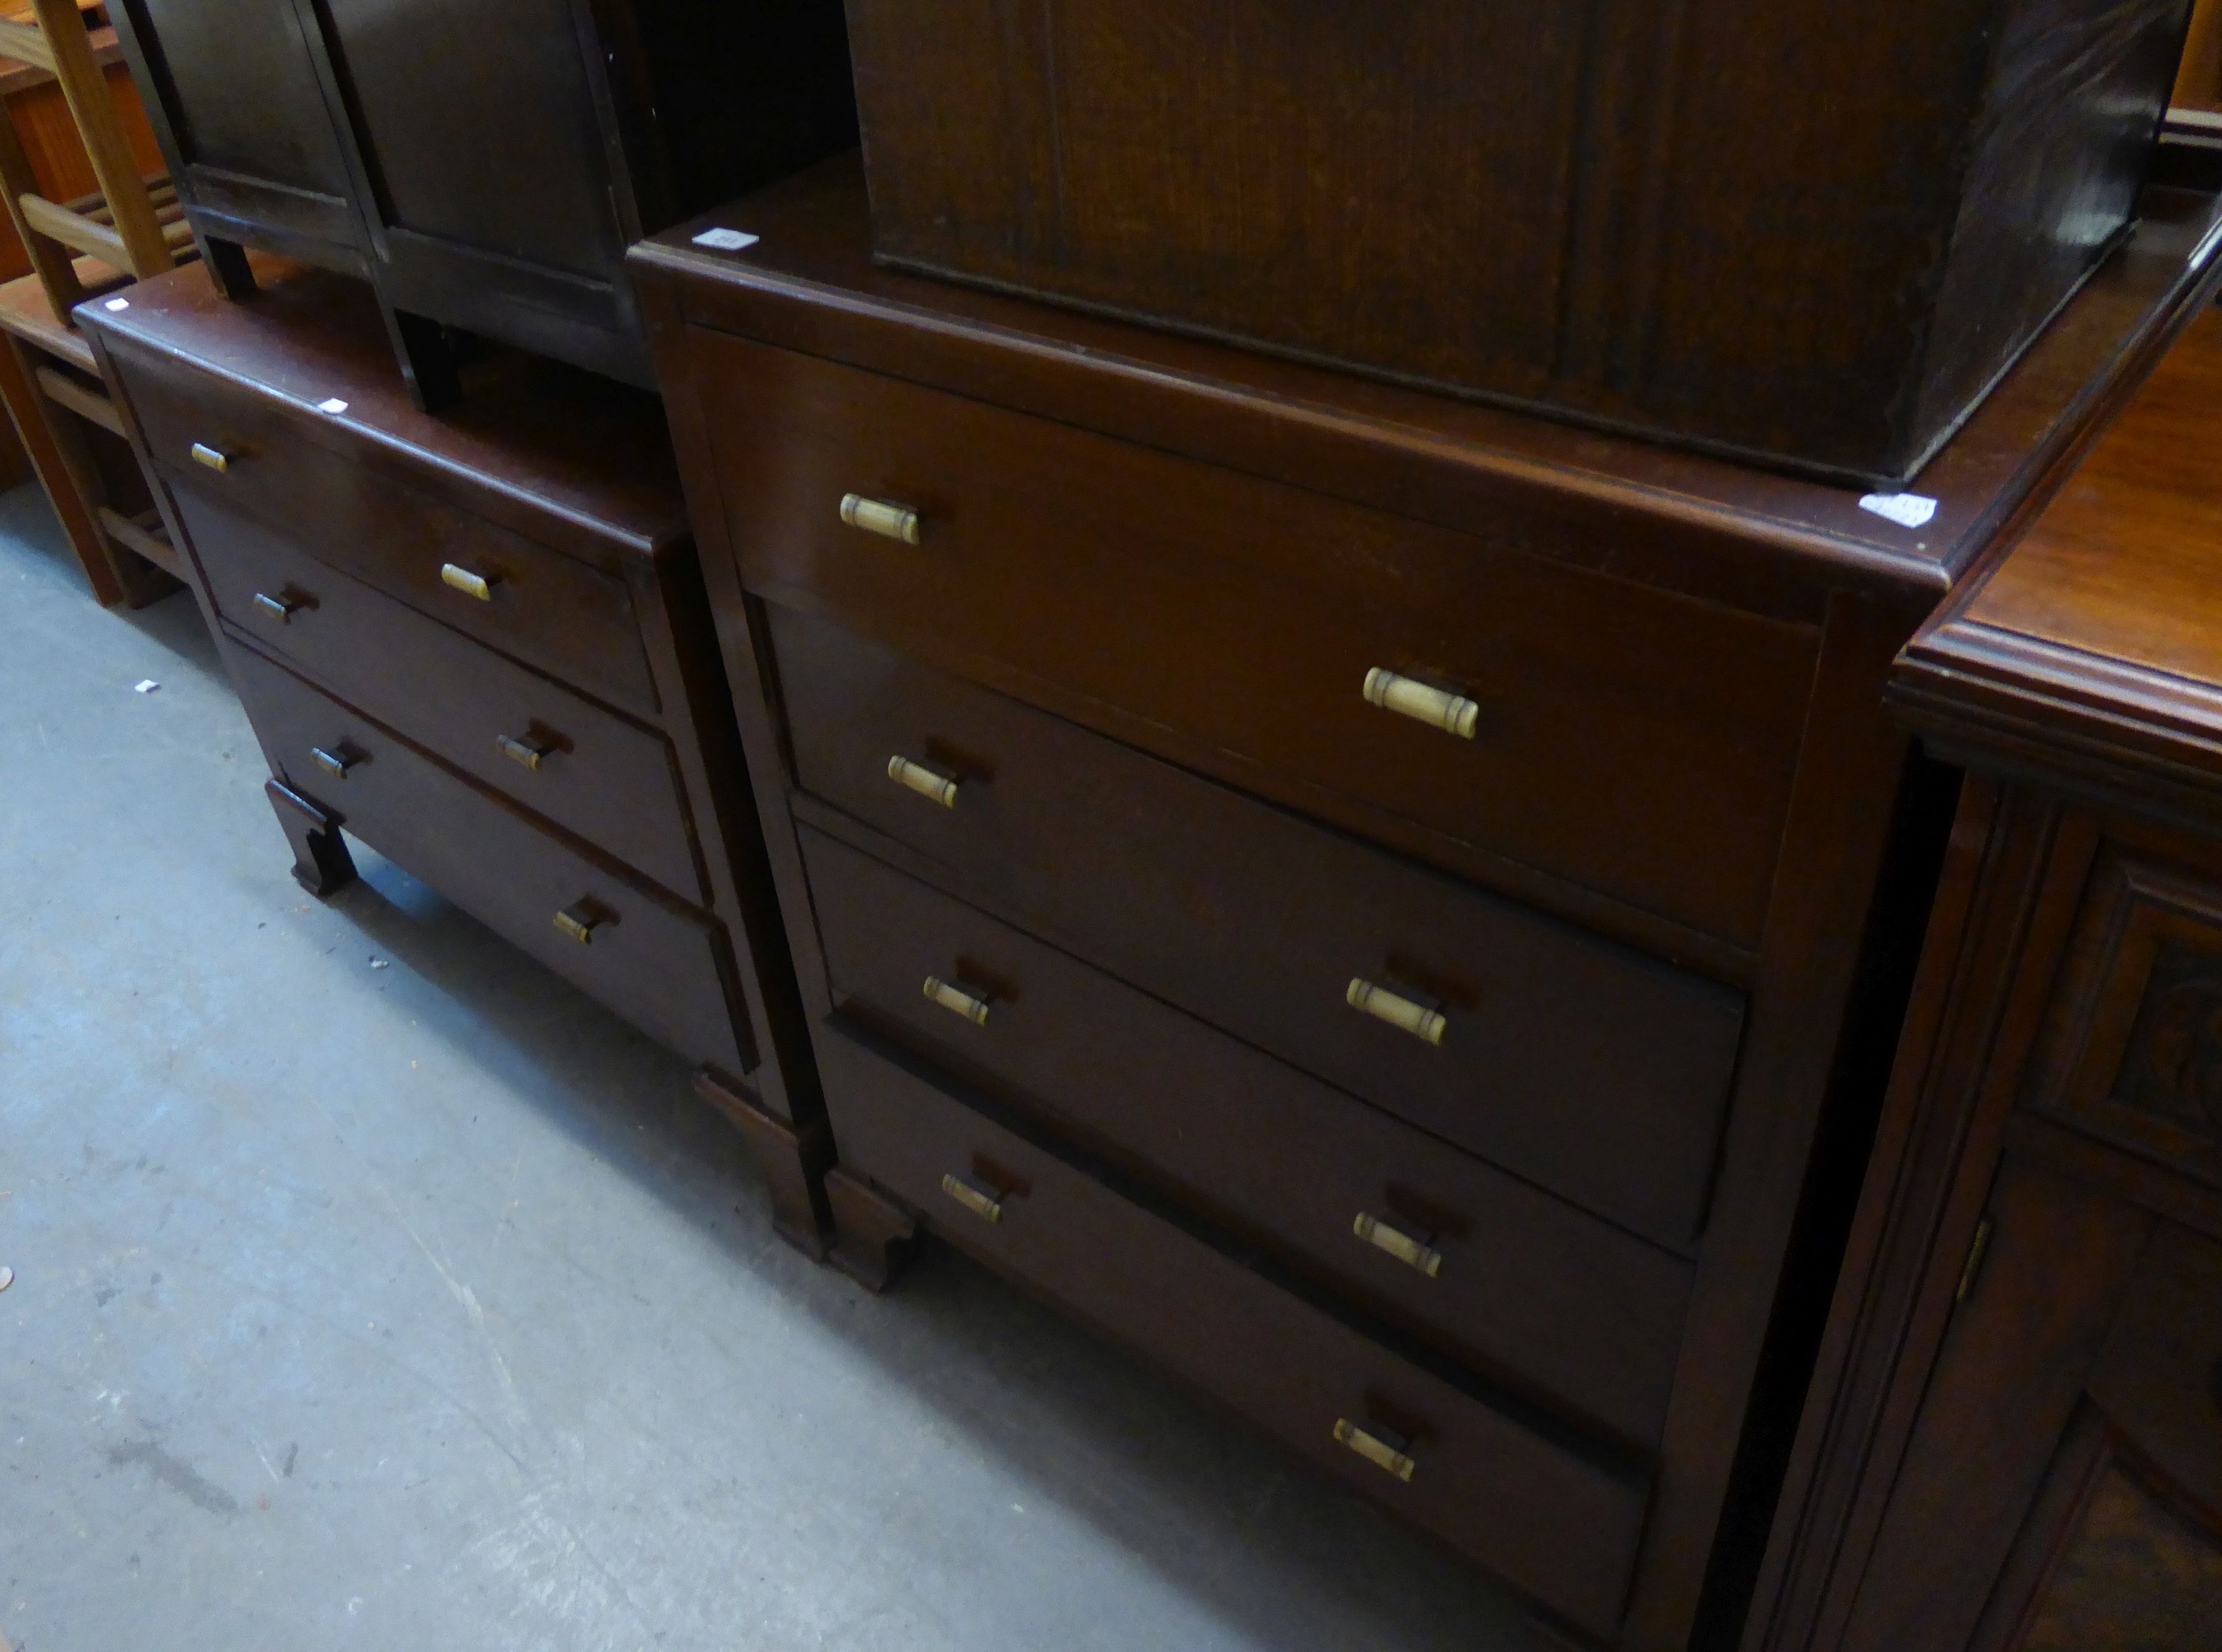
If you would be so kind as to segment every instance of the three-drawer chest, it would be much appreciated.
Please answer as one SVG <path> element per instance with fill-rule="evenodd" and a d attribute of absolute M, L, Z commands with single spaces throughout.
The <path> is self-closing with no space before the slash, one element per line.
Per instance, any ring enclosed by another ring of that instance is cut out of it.
<path fill-rule="evenodd" d="M 700 1089 L 755 1137 L 792 1138 L 786 1117 L 818 1104 L 800 1034 L 793 981 L 660 409 L 653 396 L 546 361 L 490 349 L 469 368 L 470 403 L 443 419 L 420 412 L 392 371 L 377 305 L 359 283 L 258 258 L 259 291 L 246 302 L 226 302 L 198 267 L 180 271 L 80 311 L 96 347 L 272 771 L 268 791 L 306 889 L 328 894 L 354 873 L 342 833 L 355 834 L 701 1068 Z M 813 1197 L 791 1170 L 776 1186 L 781 1225 L 814 1233 Z"/>
<path fill-rule="evenodd" d="M 1880 1095 L 1954 791 L 1882 712 L 1890 658 L 1963 569 L 2058 480 L 2085 437 L 2215 286 L 2213 193 L 2150 190 L 2140 229 L 1906 498 L 1881 500 L 891 271 L 873 263 L 862 175 L 851 157 L 646 243 L 633 253 L 825 1094 L 835 1259 L 876 1285 L 903 1243 L 929 1228 L 1128 1344 L 1500 1574 L 1582 1635 L 1636 1648 L 1692 1645 L 1749 1582 L 1724 1534 L 1763 1524 Z"/>

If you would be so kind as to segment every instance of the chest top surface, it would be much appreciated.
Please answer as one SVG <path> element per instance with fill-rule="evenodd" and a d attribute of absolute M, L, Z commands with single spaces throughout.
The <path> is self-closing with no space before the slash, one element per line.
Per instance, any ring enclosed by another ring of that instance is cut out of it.
<path fill-rule="evenodd" d="M 2026 762 L 2050 749 L 2061 766 L 2131 785 L 2205 789 L 2222 801 L 2222 313 L 2210 308 L 2194 322 L 2023 538 L 1989 561 L 1912 642 L 1898 664 L 1893 693 L 1917 723 L 1971 753 Z"/>
<path fill-rule="evenodd" d="M 659 400 L 654 395 L 552 361 L 488 346 L 464 368 L 468 393 L 460 404 L 429 415 L 412 403 L 396 371 L 375 299 L 364 283 L 259 253 L 254 260 L 260 290 L 243 303 L 220 298 L 197 265 L 131 287 L 120 311 L 96 299 L 79 311 L 84 324 L 143 362 L 180 363 L 220 381 L 211 394 L 244 398 L 285 420 L 300 437 L 358 458 L 379 460 L 518 531 L 574 544 L 593 559 L 652 555 L 688 539 L 685 507 Z"/>
<path fill-rule="evenodd" d="M 639 244 L 631 256 L 645 286 L 667 292 L 667 317 L 748 336 L 1498 540 L 1514 547 L 1795 619 L 1816 619 L 1830 591 L 1851 589 L 1926 609 L 1945 594 L 2057 472 L 2096 419 L 2137 379 L 2221 274 L 2222 197 L 2202 188 L 2147 188 L 2138 227 L 1911 486 L 1936 509 L 1915 527 L 1863 508 L 1861 493 L 1189 338 L 897 271 L 874 262 L 864 179 L 851 154 Z M 710 229 L 757 237 L 737 250 L 695 243 Z"/>

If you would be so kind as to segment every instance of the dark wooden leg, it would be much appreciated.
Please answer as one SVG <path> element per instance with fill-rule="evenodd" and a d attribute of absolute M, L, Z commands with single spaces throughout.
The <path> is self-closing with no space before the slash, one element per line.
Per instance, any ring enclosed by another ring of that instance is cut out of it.
<path fill-rule="evenodd" d="M 835 1240 L 829 1260 L 875 1293 L 887 1289 L 906 1262 L 917 1233 L 917 1220 L 864 1181 L 835 1166 L 826 1174 L 824 1185 L 835 1227 Z"/>
<path fill-rule="evenodd" d="M 218 292 L 228 299 L 239 302 L 255 294 L 258 286 L 249 263 L 245 248 L 238 243 L 208 236 L 201 241 L 204 263 Z"/>
<path fill-rule="evenodd" d="M 312 895 L 324 898 L 354 880 L 356 871 L 336 822 L 276 779 L 266 782 L 266 793 L 295 853 L 294 878 Z"/>
<path fill-rule="evenodd" d="M 825 1260 L 834 1226 L 822 1181 L 834 1159 L 830 1130 L 823 1120 L 800 1125 L 765 1112 L 738 1083 L 706 1067 L 695 1079 L 697 1091 L 736 1127 L 766 1177 L 773 1200 L 775 1230 L 792 1245 L 818 1262 Z"/>
<path fill-rule="evenodd" d="M 386 307 L 387 324 L 407 387 L 416 403 L 427 412 L 436 411 L 461 399 L 461 389 L 459 363 L 454 349 L 441 325 L 427 317 Z"/>

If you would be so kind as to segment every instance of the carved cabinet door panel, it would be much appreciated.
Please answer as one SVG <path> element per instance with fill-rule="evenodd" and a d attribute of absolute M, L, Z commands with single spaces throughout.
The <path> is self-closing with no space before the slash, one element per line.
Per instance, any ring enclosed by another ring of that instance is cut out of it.
<path fill-rule="evenodd" d="M 2222 1245 L 2012 1152 L 1993 1187 L 1985 1233 L 1927 1394 L 1842 1645 L 1868 1652 L 2212 1652 L 2222 1644 Z"/>

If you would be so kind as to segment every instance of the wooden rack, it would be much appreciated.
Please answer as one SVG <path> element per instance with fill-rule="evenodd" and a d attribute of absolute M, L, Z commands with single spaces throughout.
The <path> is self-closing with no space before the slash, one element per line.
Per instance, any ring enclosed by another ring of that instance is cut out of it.
<path fill-rule="evenodd" d="M 0 79 L 0 188 L 31 272 L 0 288 L 0 394 L 98 600 L 139 606 L 172 591 L 180 569 L 124 440 L 122 417 L 105 389 L 92 352 L 68 319 L 76 305 L 123 283 L 171 268 L 191 253 L 191 234 L 166 174 L 141 164 L 152 132 L 135 147 L 126 110 L 135 110 L 135 92 L 106 72 L 120 52 L 98 4 L 85 0 L 34 0 L 0 17 L 0 52 L 21 65 Z M 35 102 L 57 90 L 82 152 L 83 167 L 37 164 L 19 120 L 53 113 Z M 64 195 L 88 169 L 95 188 Z"/>

